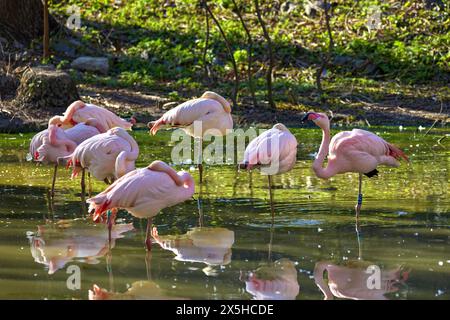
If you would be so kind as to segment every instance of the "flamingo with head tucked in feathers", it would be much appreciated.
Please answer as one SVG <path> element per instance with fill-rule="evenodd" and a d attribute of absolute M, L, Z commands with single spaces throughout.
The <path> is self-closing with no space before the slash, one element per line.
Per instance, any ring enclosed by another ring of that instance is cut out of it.
<path fill-rule="evenodd" d="M 77 177 L 81 170 L 82 174 L 82 195 L 85 189 L 84 182 L 84 172 L 86 169 L 97 179 L 103 181 L 109 184 L 116 179 L 135 169 L 135 161 L 139 154 L 139 148 L 133 137 L 126 131 L 122 128 L 116 127 L 104 133 L 92 137 L 84 141 L 77 146 L 71 154 L 59 160 L 67 163 L 67 167 L 72 167 L 72 178 Z"/>
<path fill-rule="evenodd" d="M 354 129 L 351 131 L 344 131 L 337 134 L 331 139 L 330 130 L 330 121 L 326 114 L 311 112 L 307 112 L 302 120 L 309 120 L 313 122 L 322 129 L 323 133 L 321 145 L 314 161 L 312 167 L 317 177 L 327 179 L 337 174 L 349 172 L 354 172 L 359 174 L 359 186 L 358 201 L 355 208 L 356 212 L 356 216 L 358 219 L 362 203 L 362 175 L 364 174 L 370 178 L 378 174 L 377 165 L 384 165 L 394 167 L 398 167 L 400 164 L 399 160 L 403 159 L 409 162 L 409 160 L 405 153 L 397 147 L 371 132 L 359 129 Z M 323 162 L 328 155 L 328 164 L 324 169 Z"/>
<path fill-rule="evenodd" d="M 120 127 L 125 129 L 130 130 L 136 121 L 133 117 L 128 121 L 121 118 L 112 112 L 104 108 L 91 104 L 87 104 L 79 100 L 74 102 L 68 107 L 64 113 L 64 116 L 54 116 L 49 121 L 49 125 L 61 125 L 65 127 L 70 127 L 91 118 L 96 119 L 100 124 L 106 130 L 116 127 Z"/>
<path fill-rule="evenodd" d="M 189 135 L 200 140 L 199 143 L 200 149 L 198 162 L 198 166 L 200 178 L 200 182 L 202 182 L 203 170 L 201 157 L 202 155 L 202 140 L 205 134 L 210 134 L 216 136 L 223 136 L 227 134 L 227 130 L 233 129 L 233 121 L 231 115 L 231 105 L 227 100 L 218 94 L 207 90 L 200 98 L 189 100 L 168 111 L 158 120 L 148 124 L 151 133 L 154 134 L 163 126 L 180 127 Z M 195 125 L 201 122 L 201 127 Z"/>
<path fill-rule="evenodd" d="M 167 164 L 161 161 L 154 161 L 148 167 L 134 170 L 125 175 L 120 178 L 98 195 L 87 200 L 90 205 L 89 212 L 94 211 L 94 221 L 99 220 L 110 209 L 113 216 L 108 216 L 108 226 L 110 230 L 118 208 L 125 209 L 134 216 L 140 218 L 147 218 L 146 246 L 149 251 L 151 248 L 150 232 L 153 218 L 158 212 L 164 208 L 173 206 L 189 199 L 193 196 L 195 187 L 193 177 L 188 173 L 183 171 L 177 172 Z"/>
<path fill-rule="evenodd" d="M 64 130 L 59 125 L 50 125 L 49 128 L 38 133 L 32 138 L 29 149 L 30 155 L 35 161 L 46 164 L 54 164 L 54 170 L 51 194 L 53 197 L 58 163 L 57 159 L 60 157 L 64 157 L 70 155 L 78 145 L 87 139 L 106 131 L 96 119 L 89 119 L 85 122 L 79 123 L 71 128 Z"/>
<path fill-rule="evenodd" d="M 296 162 L 297 148 L 297 141 L 294 135 L 289 131 L 287 127 L 280 123 L 274 125 L 271 129 L 267 130 L 250 142 L 245 151 L 243 163 L 239 167 L 250 170 L 254 167 L 261 167 L 263 173 L 267 174 L 269 186 L 270 203 L 272 211 L 272 219 L 274 215 L 272 193 L 272 175 L 284 173 L 291 170 L 294 166 Z"/>

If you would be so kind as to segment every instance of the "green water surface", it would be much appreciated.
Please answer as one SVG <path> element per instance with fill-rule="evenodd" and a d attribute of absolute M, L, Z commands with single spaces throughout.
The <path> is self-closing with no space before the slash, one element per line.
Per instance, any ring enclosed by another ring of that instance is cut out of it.
<path fill-rule="evenodd" d="M 324 181 L 316 178 L 310 168 L 314 153 L 320 145 L 321 133 L 318 129 L 292 129 L 299 142 L 297 164 L 292 172 L 274 177 L 274 223 L 272 228 L 267 179 L 256 172 L 237 171 L 234 165 L 205 166 L 205 182 L 199 187 L 197 170 L 191 165 L 178 165 L 174 168 L 189 170 L 197 182 L 194 199 L 162 211 L 153 221 L 159 233 L 159 243 L 154 241 L 151 253 L 147 255 L 143 245 L 146 222 L 134 219 L 125 211 L 121 211 L 110 249 L 108 243 L 106 226 L 94 224 L 82 211 L 79 180 L 70 180 L 70 173 L 62 168 L 59 172 L 54 201 L 49 200 L 48 193 L 53 167 L 39 166 L 25 160 L 32 134 L 0 135 L 0 299 L 89 299 L 89 291 L 95 285 L 105 290 L 102 298 L 131 299 L 135 298 L 232 299 L 272 298 L 323 299 L 324 295 L 316 284 L 321 278 L 328 288 L 333 287 L 335 298 L 450 299 L 450 218 L 449 181 L 450 138 L 446 129 L 434 129 L 427 134 L 414 128 L 372 127 L 370 130 L 402 148 L 411 158 L 410 166 L 403 163 L 400 168 L 379 168 L 380 176 L 363 181 L 364 201 L 360 221 L 360 233 L 355 232 L 354 206 L 357 194 L 358 178 L 357 174 L 343 174 Z M 142 167 L 157 159 L 170 162 L 170 131 L 164 131 L 153 137 L 145 131 L 133 131 L 141 149 L 137 166 Z M 377 266 L 381 271 L 381 288 L 369 289 L 364 276 L 369 266 Z M 66 285 L 73 265 L 80 269 L 80 289 Z M 103 182 L 93 181 L 93 194 L 106 188 Z M 252 275 L 259 280 L 251 287 L 244 282 Z M 327 272 L 317 272 L 324 265 Z"/>

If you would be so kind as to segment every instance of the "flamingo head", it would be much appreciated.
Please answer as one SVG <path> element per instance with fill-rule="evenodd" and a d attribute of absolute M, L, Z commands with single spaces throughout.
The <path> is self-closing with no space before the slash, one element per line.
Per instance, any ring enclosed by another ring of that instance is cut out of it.
<path fill-rule="evenodd" d="M 323 129 L 329 129 L 330 125 L 330 122 L 328 116 L 324 113 L 308 112 L 303 116 L 302 120 L 303 122 L 306 121 L 311 121 L 315 123 L 318 126 Z"/>

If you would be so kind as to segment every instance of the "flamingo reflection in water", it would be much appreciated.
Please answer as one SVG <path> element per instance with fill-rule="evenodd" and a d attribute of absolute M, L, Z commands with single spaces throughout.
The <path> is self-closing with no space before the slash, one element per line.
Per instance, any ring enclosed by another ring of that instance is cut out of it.
<path fill-rule="evenodd" d="M 147 251 L 145 259 L 147 272 L 147 280 L 142 280 L 132 283 L 130 288 L 129 288 L 124 292 L 117 292 L 111 288 L 108 290 L 99 286 L 94 284 L 92 290 L 88 291 L 89 300 L 184 300 L 187 298 L 172 296 L 168 290 L 162 288 L 152 279 L 151 268 L 151 259 L 152 255 L 151 251 Z M 112 279 L 112 270 L 110 276 Z"/>
<path fill-rule="evenodd" d="M 214 266 L 228 265 L 231 261 L 232 252 L 231 248 L 234 243 L 234 232 L 226 228 L 204 227 L 197 227 L 189 230 L 186 234 L 180 235 L 172 235 L 160 236 L 156 228 L 152 229 L 152 237 L 163 249 L 171 251 L 176 255 L 175 260 L 189 262 L 197 262 L 206 264 L 208 266 L 202 270 L 207 275 L 217 275 Z"/>
<path fill-rule="evenodd" d="M 111 236 L 111 243 L 109 243 L 107 228 L 103 225 L 83 224 L 81 220 L 63 220 L 53 225 L 48 224 L 38 226 L 38 232 L 34 235 L 29 237 L 31 253 L 35 261 L 48 267 L 48 273 L 53 274 L 58 270 L 63 268 L 66 264 L 72 261 L 83 262 L 89 264 L 95 264 L 99 263 L 98 258 L 106 256 L 111 246 L 112 249 L 115 245 L 115 240 L 123 237 L 126 232 L 133 230 L 133 224 L 115 224 L 112 229 Z"/>
<path fill-rule="evenodd" d="M 241 275 L 241 280 L 245 281 L 246 287 L 246 291 L 252 295 L 255 300 L 294 300 L 299 293 L 300 287 L 297 278 L 297 271 L 293 262 L 286 258 L 282 258 L 274 262 L 270 262 L 260 267 L 256 270 L 245 275 Z"/>
<path fill-rule="evenodd" d="M 374 269 L 369 268 L 372 264 L 365 261 L 350 261 L 345 265 L 334 264 L 331 262 L 323 261 L 316 264 L 314 271 L 314 276 L 315 282 L 324 295 L 324 300 L 330 300 L 334 298 L 341 298 L 357 300 L 387 300 L 386 294 L 395 293 L 399 291 L 399 287 L 404 285 L 410 273 L 400 266 L 390 269 L 380 269 L 379 287 L 377 287 L 377 280 L 372 278 L 377 275 Z M 325 282 L 324 275 L 325 271 L 327 273 L 328 283 Z"/>
<path fill-rule="evenodd" d="M 357 259 L 349 260 L 342 264 L 334 263 L 330 261 L 320 261 L 316 263 L 314 271 L 314 279 L 316 284 L 324 295 L 324 300 L 330 300 L 334 298 L 341 298 L 357 300 L 387 300 L 386 294 L 394 293 L 398 292 L 400 287 L 406 284 L 410 270 L 406 269 L 402 266 L 397 266 L 390 269 L 385 268 L 381 269 L 377 263 L 370 262 L 363 259 L 363 246 L 361 234 L 361 230 L 357 224 L 356 235 L 358 247 L 358 255 Z M 328 281 L 324 280 L 326 273 Z"/>
<path fill-rule="evenodd" d="M 270 229 L 270 240 L 268 246 L 268 255 L 267 262 L 261 264 L 259 268 L 254 271 L 246 273 L 241 272 L 240 280 L 245 282 L 246 286 L 246 291 L 252 295 L 254 300 L 294 300 L 297 296 L 299 294 L 300 288 L 297 277 L 297 271 L 293 262 L 286 258 L 282 258 L 275 261 L 272 260 L 272 251 L 274 235 L 274 225 L 272 221 Z"/>

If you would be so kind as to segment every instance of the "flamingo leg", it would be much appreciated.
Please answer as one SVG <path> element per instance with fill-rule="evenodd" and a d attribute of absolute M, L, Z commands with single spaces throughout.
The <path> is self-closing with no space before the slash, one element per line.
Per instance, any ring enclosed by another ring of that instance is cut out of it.
<path fill-rule="evenodd" d="M 146 233 L 146 238 L 145 242 L 147 251 L 151 251 L 152 243 L 151 238 L 152 222 L 152 218 L 148 218 L 147 222 Z"/>
<path fill-rule="evenodd" d="M 55 185 L 56 179 L 58 166 L 57 162 L 54 167 L 54 171 L 53 175 L 52 184 L 51 193 L 50 194 L 52 199 L 54 196 Z"/>
<path fill-rule="evenodd" d="M 146 270 L 147 274 L 147 278 L 150 282 L 152 280 L 151 267 L 151 261 L 152 255 L 151 251 L 147 250 L 145 258 Z"/>
<path fill-rule="evenodd" d="M 80 194 L 82 210 L 83 218 L 87 213 L 87 209 L 85 195 L 86 195 L 85 176 L 85 170 L 83 167 L 82 171 L 81 182 L 81 194 Z"/>
<path fill-rule="evenodd" d="M 363 197 L 362 192 L 362 175 L 363 174 L 359 173 L 359 179 L 358 196 L 357 203 L 355 207 L 356 217 L 357 224 L 358 226 L 358 221 L 361 208 L 362 204 Z"/>
<path fill-rule="evenodd" d="M 91 176 L 89 171 L 88 173 L 88 190 L 89 198 L 93 197 L 92 196 L 92 189 Z"/>
<path fill-rule="evenodd" d="M 274 221 L 274 216 L 275 212 L 274 208 L 273 199 L 272 187 L 273 183 L 272 179 L 272 175 L 268 175 L 268 183 L 269 191 L 270 203 L 272 218 L 272 225 Z"/>
<path fill-rule="evenodd" d="M 111 210 L 108 210 L 107 213 L 107 218 L 108 234 L 108 238 L 109 246 L 111 249 L 112 231 L 112 216 L 111 218 L 112 213 Z"/>
<path fill-rule="evenodd" d="M 359 226 L 359 222 L 357 220 L 356 225 L 356 231 L 358 246 L 358 260 L 362 260 L 362 239 L 360 230 Z"/>
<path fill-rule="evenodd" d="M 81 186 L 81 190 L 82 198 L 84 198 L 86 193 L 85 175 L 85 168 L 82 169 Z"/>
<path fill-rule="evenodd" d="M 203 214 L 202 197 L 202 186 L 200 186 L 200 190 L 199 195 L 197 199 L 197 204 L 199 215 L 198 221 L 199 225 L 199 227 L 203 227 Z"/>
<path fill-rule="evenodd" d="M 109 249 L 107 254 L 106 255 L 106 267 L 108 274 L 109 283 L 110 291 L 114 291 L 114 280 L 112 266 L 112 255 L 111 246 L 109 246 Z"/>
<path fill-rule="evenodd" d="M 198 162 L 199 178 L 200 183 L 204 182 L 203 181 L 203 172 L 202 155 L 202 149 L 203 141 L 201 137 L 199 140 L 198 146 L 199 145 L 197 164 Z"/>

